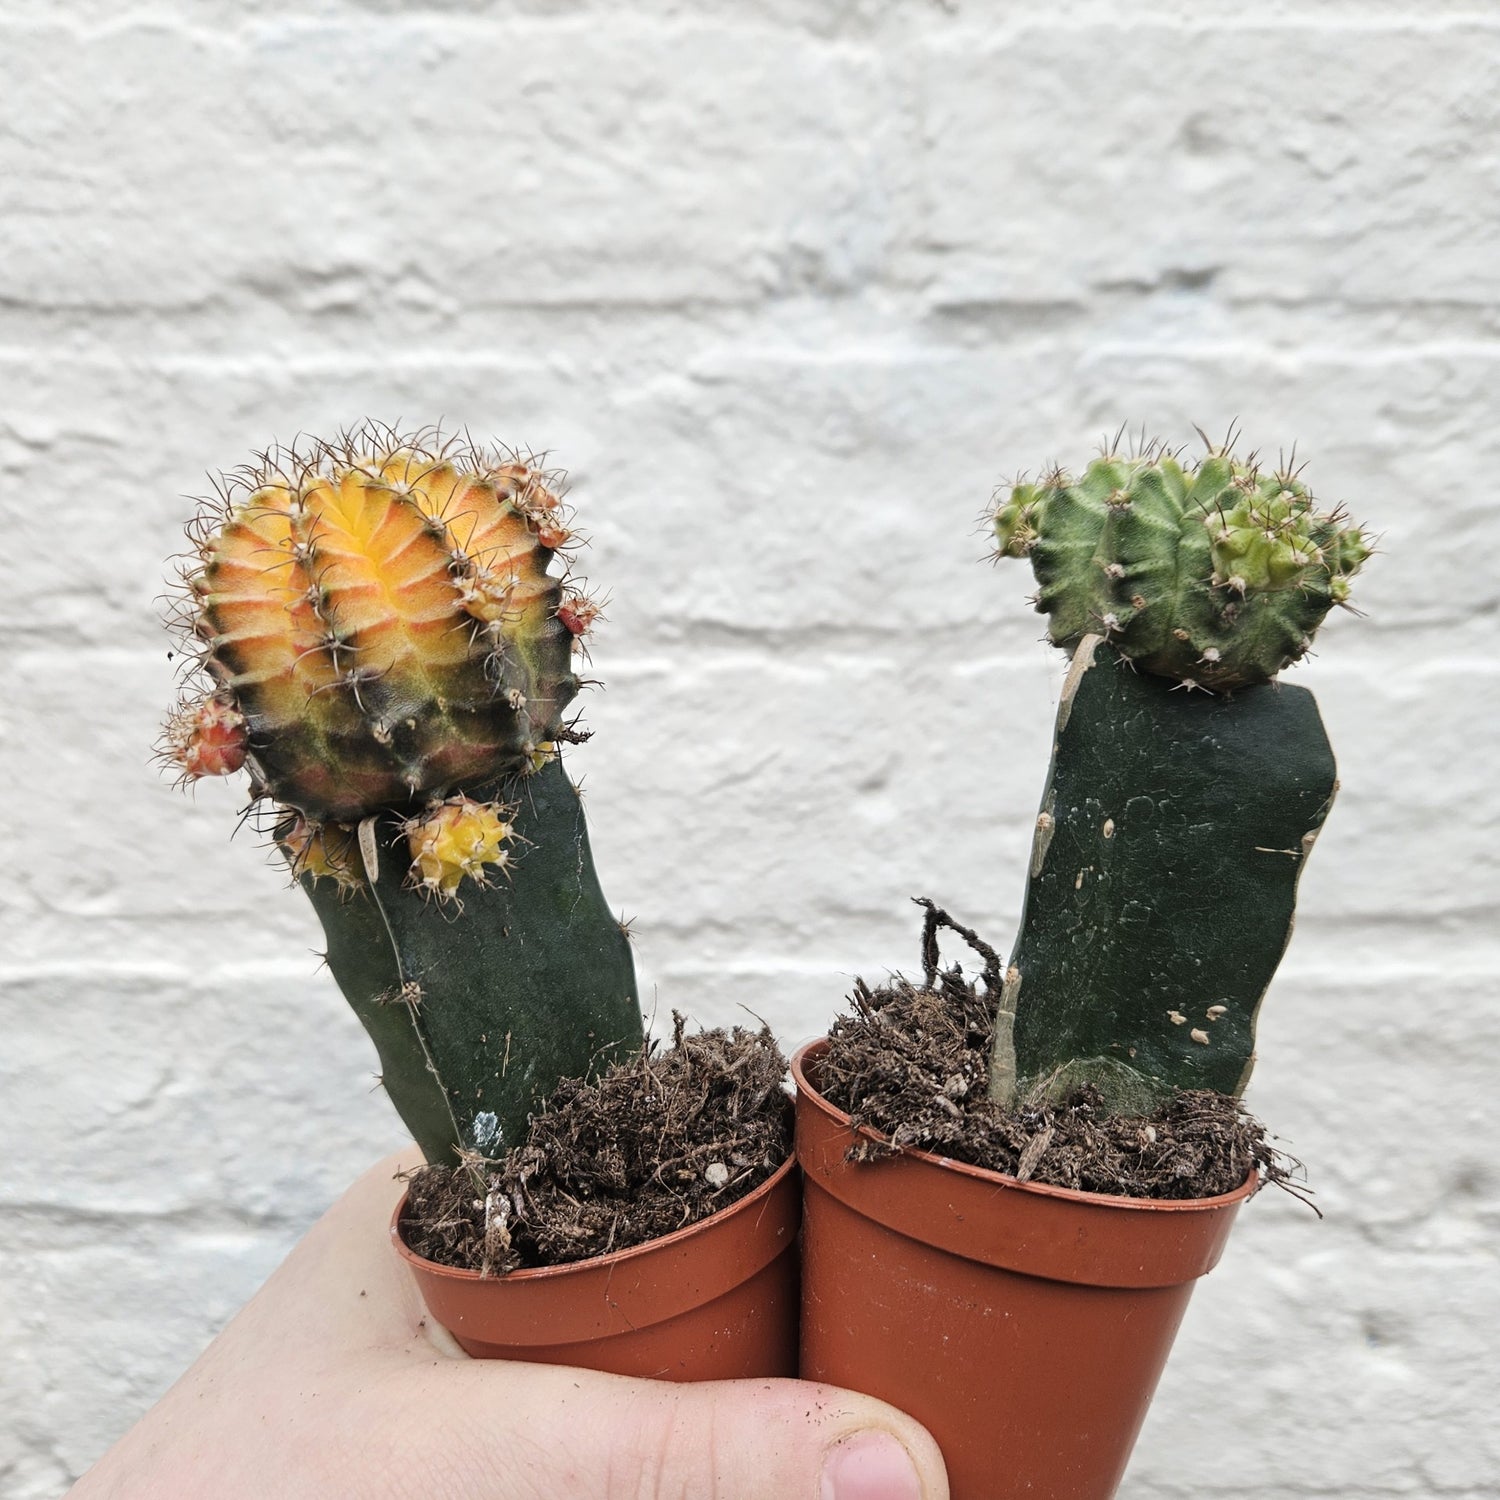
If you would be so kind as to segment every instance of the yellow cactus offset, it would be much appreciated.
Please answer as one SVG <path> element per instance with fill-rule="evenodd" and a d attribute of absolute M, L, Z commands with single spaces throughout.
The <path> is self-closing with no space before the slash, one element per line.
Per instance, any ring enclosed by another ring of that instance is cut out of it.
<path fill-rule="evenodd" d="M 407 821 L 406 832 L 412 859 L 409 882 L 444 899 L 454 897 L 466 876 L 481 886 L 489 883 L 489 870 L 505 871 L 510 856 L 503 846 L 512 837 L 511 810 L 501 804 L 479 802 L 460 794 Z"/>
<path fill-rule="evenodd" d="M 331 878 L 341 887 L 352 888 L 360 884 L 360 859 L 356 829 L 336 823 L 314 824 L 293 812 L 276 827 L 274 838 L 286 859 L 294 878 L 308 876 L 314 879 Z"/>

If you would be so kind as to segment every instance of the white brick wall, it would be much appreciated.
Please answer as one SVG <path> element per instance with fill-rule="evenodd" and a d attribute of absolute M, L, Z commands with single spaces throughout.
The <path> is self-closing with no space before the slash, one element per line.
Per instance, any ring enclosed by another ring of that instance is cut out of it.
<path fill-rule="evenodd" d="M 710 1023 L 754 1009 L 793 1042 L 823 1028 L 848 979 L 915 958 L 910 893 L 928 891 L 1006 940 L 1016 911 L 1056 680 L 1020 571 L 984 568 L 974 518 L 1002 473 L 1078 454 L 1123 419 L 1178 436 L 1238 419 L 1264 449 L 1298 439 L 1316 485 L 1386 533 L 1359 597 L 1370 618 L 1335 620 L 1312 667 L 1346 788 L 1305 883 L 1299 934 L 1267 1013 L 1253 1103 L 1310 1165 L 1327 1219 L 1263 1198 L 1197 1300 L 1123 1492 L 1131 1500 L 1499 1496 L 1500 1266 L 1495 745 L 1500 357 L 1500 11 L 1486 1 L 744 0 L 722 5 L 592 0 L 256 0 L 10 0 L 0 15 L 0 744 L 10 852 L 1 870 L 0 1495 L 55 1496 L 157 1395 L 345 1181 L 398 1137 L 360 1032 L 311 956 L 317 925 L 248 837 L 228 841 L 235 800 L 218 786 L 182 799 L 145 762 L 171 679 L 152 600 L 202 474 L 269 440 L 374 415 L 450 422 L 557 452 L 594 539 L 588 571 L 613 593 L 582 771 L 610 899 L 635 914 L 647 993 Z"/>

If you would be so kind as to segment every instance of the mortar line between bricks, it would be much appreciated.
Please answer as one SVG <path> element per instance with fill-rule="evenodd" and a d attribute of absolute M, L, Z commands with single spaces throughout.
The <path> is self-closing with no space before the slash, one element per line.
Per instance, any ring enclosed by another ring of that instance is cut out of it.
<path fill-rule="evenodd" d="M 85 44 L 112 40 L 127 32 L 165 30 L 206 48 L 243 50 L 263 38 L 296 40 L 300 33 L 324 37 L 351 30 L 368 35 L 375 20 L 393 34 L 420 37 L 436 34 L 461 40 L 500 36 L 508 39 L 598 37 L 601 11 L 583 5 L 572 13 L 558 16 L 503 14 L 461 14 L 433 7 L 420 7 L 372 17 L 368 10 L 351 7 L 338 13 L 283 10 L 215 27 L 185 23 L 180 11 L 134 10 L 100 19 L 76 20 L 67 16 L 0 20 L 0 31 L 60 33 Z M 767 20 L 697 20 L 636 14 L 624 16 L 612 9 L 609 30 L 613 36 L 698 38 L 704 36 L 752 37 L 765 35 L 801 37 L 811 48 L 844 53 L 879 51 L 880 37 L 872 31 L 822 34 L 800 27 L 779 26 Z"/>
<path fill-rule="evenodd" d="M 991 45 L 1038 33 L 1073 35 L 1089 32 L 1166 30 L 1178 35 L 1272 33 L 1282 32 L 1377 35 L 1500 29 L 1500 21 L 1491 11 L 1475 10 L 1412 14 L 1318 16 L 1290 10 L 1274 16 L 1236 15 L 1183 18 L 1179 9 L 1138 9 L 1122 20 L 1116 4 L 1084 6 L 1072 15 L 1024 15 L 1007 17 L 1001 25 L 977 26 L 962 17 L 947 18 L 940 8 L 923 15 L 943 46 L 973 47 L 978 37 Z M 497 34 L 547 36 L 596 35 L 602 15 L 610 15 L 613 32 L 691 37 L 706 34 L 793 36 L 814 49 L 879 51 L 911 43 L 909 18 L 823 30 L 761 16 L 737 22 L 632 15 L 623 25 L 609 7 L 581 5 L 570 14 L 552 17 L 497 13 L 465 15 L 431 5 L 377 18 L 390 29 L 415 33 L 438 32 L 459 38 Z M 82 41 L 107 40 L 127 31 L 167 29 L 206 46 L 238 46 L 258 36 L 369 30 L 372 18 L 366 8 L 351 6 L 331 14 L 288 9 L 213 28 L 184 24 L 180 12 L 154 9 L 133 10 L 101 20 L 20 17 L 3 22 L 5 31 L 60 32 Z"/>
<path fill-rule="evenodd" d="M 0 972 L 0 986 L 88 980 L 106 976 L 122 987 L 191 981 L 203 989 L 316 979 L 324 970 L 296 965 L 255 965 L 230 962 L 207 969 L 198 963 L 178 965 L 122 961 L 118 957 L 73 963 L 20 964 Z M 1308 986 L 1359 984 L 1375 979 L 1392 982 L 1438 976 L 1430 963 L 1400 958 L 1351 965 L 1340 944 L 1350 931 L 1391 924 L 1392 913 L 1350 920 L 1325 919 L 1301 934 L 1303 953 L 1289 963 L 1286 978 Z M 656 966 L 663 975 L 714 973 L 756 976 L 791 974 L 825 977 L 842 973 L 850 955 L 763 957 L 754 953 L 721 959 L 668 960 Z M 1440 976 L 1455 983 L 1488 981 L 1500 956 L 1500 940 L 1481 940 L 1465 946 L 1465 951 L 1446 950 Z M 724 927 L 710 919 L 677 923 L 664 919 L 649 924 L 649 937 L 664 944 L 680 942 L 710 930 L 722 933 Z M 835 921 L 889 923 L 891 914 L 883 910 L 829 913 Z M 1319 961 L 1318 948 L 1338 947 L 1338 960 Z M 1427 925 L 1419 917 L 1411 925 Z"/>
<path fill-rule="evenodd" d="M 1412 1486 L 1359 1485 L 1353 1492 L 1344 1482 L 1334 1486 L 1308 1485 L 1278 1485 L 1275 1497 L 1270 1497 L 1265 1488 L 1246 1490 L 1242 1488 L 1226 1489 L 1196 1485 L 1189 1488 L 1152 1479 L 1149 1500 L 1281 1500 L 1365 1500 L 1426 1500 L 1430 1497 L 1452 1496 L 1467 1500 L 1487 1500 L 1491 1497 L 1500 1497 L 1500 1488 L 1485 1486 L 1477 1489 L 1471 1485 L 1442 1486 L 1432 1484 L 1418 1477 L 1414 1464 Z M 1140 1500 L 1149 1499 L 1142 1493 Z"/>
<path fill-rule="evenodd" d="M 323 972 L 321 962 L 314 967 L 305 967 L 292 961 L 283 964 L 227 963 L 207 968 L 198 963 L 178 965 L 164 962 L 123 959 L 116 957 L 96 961 L 39 963 L 8 966 L 0 971 L 0 988 L 18 984 L 95 979 L 105 974 L 123 986 L 141 986 L 164 983 L 179 984 L 187 977 L 205 989 L 220 985 L 244 985 L 307 979 Z"/>
<path fill-rule="evenodd" d="M 645 623 L 636 653 L 609 661 L 608 680 L 667 678 L 678 672 L 680 643 L 690 635 L 695 656 L 726 664 L 758 662 L 772 672 L 785 663 L 786 653 L 805 647 L 807 656 L 792 663 L 799 672 L 809 666 L 844 672 L 852 666 L 902 664 L 915 652 L 929 665 L 931 653 L 960 638 L 966 654 L 954 657 L 948 668 L 960 677 L 981 676 L 999 668 L 1035 674 L 1042 635 L 1020 635 L 1032 625 L 1001 614 L 1013 601 L 996 599 L 992 614 L 967 617 L 961 624 L 902 622 L 854 627 L 817 621 L 804 626 L 739 625 L 683 616 Z M 149 615 L 112 613 L 99 622 L 104 637 L 76 627 L 41 627 L 19 622 L 0 625 L 0 638 L 11 663 L 28 658 L 65 658 L 72 650 L 87 649 L 95 662 L 153 663 L 165 648 L 157 637 L 144 637 L 135 645 L 119 645 L 121 624 L 151 628 Z M 1318 684 L 1389 673 L 1387 648 L 1366 643 L 1364 635 L 1392 633 L 1420 648 L 1429 636 L 1444 646 L 1468 616 L 1419 620 L 1385 617 L 1375 612 L 1361 621 L 1360 632 L 1341 644 L 1342 657 L 1316 665 Z M 1403 668 L 1403 684 L 1459 676 L 1469 679 L 1500 674 L 1500 663 L 1481 657 L 1422 657 L 1419 650 L 1415 661 Z M 1013 647 L 979 653 L 970 648 L 975 630 L 1003 630 L 1017 635 Z M 887 650 L 887 655 L 871 658 L 871 646 Z"/>
<path fill-rule="evenodd" d="M 433 347 L 418 353 L 386 354 L 362 350 L 269 354 L 263 348 L 206 355 L 168 352 L 152 355 L 135 346 L 128 353 L 100 350 L 61 355 L 40 345 L 0 345 L 0 364 L 34 369 L 40 352 L 54 366 L 145 374 L 154 371 L 172 375 L 222 375 L 237 379 L 250 375 L 334 375 L 360 373 L 450 374 L 454 369 L 513 376 L 516 363 L 491 352 Z M 1391 368 L 1424 359 L 1500 360 L 1500 338 L 1486 340 L 1442 339 L 1353 349 L 1346 343 L 1302 343 L 1291 345 L 1232 339 L 1211 342 L 1159 340 L 1073 341 L 1085 345 L 1092 362 L 1129 356 L 1169 357 L 1206 362 L 1233 356 L 1274 368 L 1286 366 L 1350 369 Z M 817 351 L 797 342 L 771 346 L 759 341 L 739 345 L 732 339 L 715 345 L 713 353 L 721 360 L 738 354 L 743 368 L 777 368 L 790 364 L 828 368 L 941 364 L 995 349 L 1013 353 L 1054 351 L 1071 343 L 1067 336 L 1052 334 L 1014 340 L 997 339 L 960 345 L 924 343 L 851 344 L 845 349 L 823 343 Z M 714 370 L 715 380 L 723 379 L 723 370 Z"/>
<path fill-rule="evenodd" d="M 161 1209 L 97 1208 L 32 1200 L 0 1201 L 0 1228 L 8 1221 L 24 1219 L 27 1227 L 130 1228 L 144 1226 L 155 1228 L 181 1228 L 212 1236 L 230 1231 L 303 1231 L 309 1222 L 302 1216 L 271 1211 L 264 1214 L 228 1209 L 221 1200 L 205 1200 L 201 1206 L 185 1205 Z"/>
<path fill-rule="evenodd" d="M 748 363 L 774 364 L 790 359 L 821 369 L 844 364 L 934 361 L 991 350 L 1026 352 L 1089 345 L 1089 326 L 1150 306 L 1168 295 L 1153 283 L 1125 293 L 1090 288 L 1069 299 L 921 296 L 880 281 L 868 281 L 857 295 L 825 297 L 816 308 L 833 319 L 796 322 L 802 301 L 770 293 L 762 297 L 686 302 L 665 295 L 651 301 L 555 301 L 542 297 L 481 306 L 479 316 L 526 319 L 546 330 L 556 348 L 566 348 L 568 325 L 583 316 L 603 335 L 627 336 L 645 320 L 664 321 L 671 333 L 643 355 L 615 361 L 616 368 L 704 379 L 692 362 L 738 354 Z M 16 362 L 44 353 L 53 362 L 60 332 L 93 340 L 93 349 L 72 348 L 65 359 L 81 367 L 154 367 L 265 364 L 394 362 L 354 342 L 308 340 L 282 360 L 261 340 L 252 347 L 232 344 L 245 320 L 266 306 L 300 326 L 306 321 L 290 286 L 263 303 L 255 297 L 217 299 L 208 307 L 195 303 L 148 305 L 128 300 L 97 304 L 0 299 L 0 312 L 13 327 L 0 340 Z M 1404 326 L 1459 315 L 1472 322 L 1495 311 L 1480 298 L 1354 302 L 1245 296 L 1213 299 L 1211 305 L 1236 320 L 1263 327 L 1272 313 L 1313 314 L 1324 328 L 1311 342 L 1295 334 L 1273 344 L 1223 331 L 1214 343 L 1187 347 L 1338 351 L 1346 360 L 1446 352 L 1486 351 L 1500 343 L 1500 334 L 1395 332 L 1380 321 L 1399 312 Z M 465 363 L 496 358 L 456 339 L 447 320 L 435 328 L 417 321 L 410 336 L 423 347 L 423 362 Z M 146 346 L 138 325 L 164 322 L 214 335 L 224 347 L 215 355 Z M 1129 349 L 1172 350 L 1184 345 L 1158 333 L 1152 339 L 1115 340 Z M 1336 342 L 1327 342 L 1329 324 L 1342 330 Z"/>
<path fill-rule="evenodd" d="M 979 616 L 954 624 L 901 622 L 854 627 L 816 621 L 797 627 L 738 625 L 683 616 L 650 627 L 651 651 L 611 662 L 607 669 L 610 682 L 629 674 L 639 677 L 670 676 L 680 670 L 680 658 L 674 654 L 689 638 L 695 658 L 725 664 L 762 663 L 773 676 L 779 668 L 801 672 L 814 665 L 825 671 L 847 671 L 853 665 L 906 662 L 914 652 L 925 658 L 952 645 L 967 647 L 976 629 L 998 628 L 998 620 Z M 0 639 L 12 652 L 47 657 L 70 646 L 95 651 L 102 645 L 100 637 L 84 630 L 48 631 L 21 626 L 0 631 Z M 1010 651 L 983 656 L 953 655 L 952 668 L 965 673 L 996 666 L 1016 668 L 1035 664 L 1034 638 L 1028 638 Z M 117 648 L 109 654 L 120 660 L 150 661 L 160 646 L 144 639 L 138 648 Z M 98 622 L 117 641 L 119 615 Z M 784 654 L 805 647 L 806 655 L 786 664 Z M 139 614 L 125 617 L 144 626 Z M 995 601 L 997 617 L 1006 601 Z M 872 649 L 888 653 L 872 658 Z"/>
<path fill-rule="evenodd" d="M 1010 16 L 1003 26 L 977 27 L 960 20 L 940 33 L 940 46 L 973 47 L 979 38 L 1008 42 L 1037 33 L 1071 35 L 1090 32 L 1136 32 L 1155 29 L 1170 32 L 1174 37 L 1199 36 L 1216 33 L 1243 34 L 1283 32 L 1374 35 L 1411 33 L 1435 35 L 1457 30 L 1500 30 L 1500 17 L 1489 11 L 1470 10 L 1423 15 L 1414 14 L 1319 16 L 1289 10 L 1273 17 L 1242 13 L 1222 16 L 1183 16 L 1181 9 L 1133 9 L 1123 18 L 1116 0 L 1105 0 L 1100 5 L 1083 8 L 1071 15 Z"/>
<path fill-rule="evenodd" d="M 1345 988 L 1369 985 L 1374 981 L 1394 983 L 1424 978 L 1456 983 L 1488 981 L 1500 956 L 1500 944 L 1493 944 L 1487 954 L 1482 950 L 1468 963 L 1445 960 L 1441 971 L 1415 963 L 1386 963 L 1361 966 L 1310 963 L 1294 968 L 1290 965 L 1283 979 L 1284 987 L 1294 984 L 1306 989 Z M 834 977 L 853 979 L 853 972 L 846 972 L 848 957 L 833 961 L 801 960 L 792 958 L 768 960 L 747 958 L 665 960 L 651 965 L 663 980 L 708 975 L 743 978 L 799 976 L 823 979 Z M 678 941 L 692 935 L 691 927 L 673 932 Z M 653 937 L 660 929 L 651 928 Z"/>

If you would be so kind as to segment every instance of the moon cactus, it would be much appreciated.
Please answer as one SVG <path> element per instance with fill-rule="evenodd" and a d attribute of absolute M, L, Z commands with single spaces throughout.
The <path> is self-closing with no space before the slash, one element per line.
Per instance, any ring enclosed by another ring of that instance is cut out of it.
<path fill-rule="evenodd" d="M 189 528 L 193 546 L 176 621 L 198 690 L 169 718 L 161 750 L 185 780 L 247 771 L 250 797 L 323 921 L 331 970 L 378 1046 L 386 1088 L 432 1162 L 469 1150 L 490 1155 L 519 1136 L 531 1105 L 561 1077 L 594 1071 L 614 1048 L 639 1044 L 641 1027 L 628 941 L 598 888 L 579 799 L 561 766 L 558 747 L 577 737 L 565 715 L 580 686 L 574 658 L 597 609 L 569 578 L 565 561 L 577 539 L 558 475 L 535 460 L 367 424 L 336 441 L 275 450 L 224 481 L 220 497 Z"/>
<path fill-rule="evenodd" d="M 1058 712 L 1051 769 L 1036 823 L 1023 921 L 1000 997 L 989 1092 L 1004 1103 L 1029 1086 L 1061 1089 L 1091 1081 L 1119 1111 L 1139 1109 L 1175 1088 L 1209 1088 L 1238 1096 L 1252 1072 L 1258 1008 L 1290 938 L 1297 883 L 1337 790 L 1334 760 L 1311 692 L 1273 679 L 1307 651 L 1329 608 L 1348 599 L 1349 581 L 1371 553 L 1368 538 L 1337 511 L 1321 512 L 1301 478 L 1213 449 L 1194 467 L 1153 444 L 1133 456 L 1105 453 L 1075 478 L 1056 470 L 1038 484 L 1017 484 L 997 505 L 992 519 L 1001 555 L 1031 558 L 1052 640 L 1072 654 Z"/>

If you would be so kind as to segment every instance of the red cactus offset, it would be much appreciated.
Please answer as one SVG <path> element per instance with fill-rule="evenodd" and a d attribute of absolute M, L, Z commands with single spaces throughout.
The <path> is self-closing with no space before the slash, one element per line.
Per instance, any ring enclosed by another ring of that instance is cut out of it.
<path fill-rule="evenodd" d="M 245 765 L 248 742 L 245 718 L 231 703 L 217 695 L 209 695 L 199 700 L 183 704 L 169 719 L 164 729 L 162 749 L 166 759 L 179 767 L 185 780 L 234 774 Z"/>

